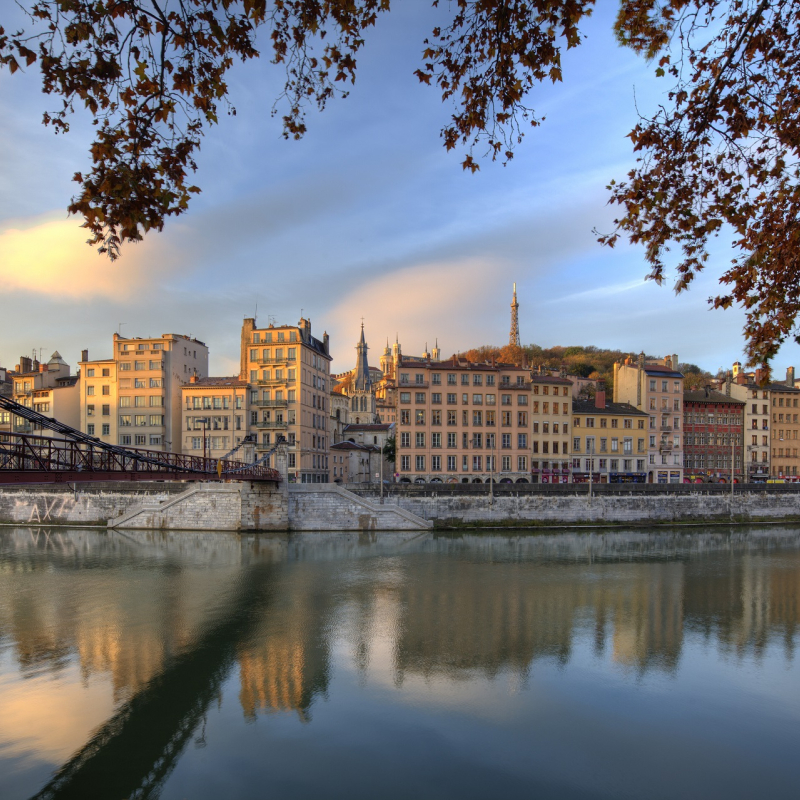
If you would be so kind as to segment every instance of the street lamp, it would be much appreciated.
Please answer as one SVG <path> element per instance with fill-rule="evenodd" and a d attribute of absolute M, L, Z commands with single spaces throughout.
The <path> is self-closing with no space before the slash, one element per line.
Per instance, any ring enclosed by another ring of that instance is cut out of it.
<path fill-rule="evenodd" d="M 198 418 L 195 418 L 195 424 L 202 423 L 203 427 L 203 458 L 206 459 L 206 426 L 211 423 L 208 417 L 202 417 Z"/>
<path fill-rule="evenodd" d="M 381 445 L 380 454 L 380 501 L 382 505 L 384 502 L 383 470 L 384 452 L 386 442 L 385 438 Z"/>

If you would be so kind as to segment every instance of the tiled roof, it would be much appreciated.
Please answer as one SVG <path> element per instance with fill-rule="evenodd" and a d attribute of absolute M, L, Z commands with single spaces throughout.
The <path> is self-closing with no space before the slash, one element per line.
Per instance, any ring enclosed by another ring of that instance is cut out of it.
<path fill-rule="evenodd" d="M 249 385 L 247 381 L 243 381 L 237 376 L 230 377 L 209 377 L 199 378 L 194 382 L 185 383 L 182 388 L 190 389 L 195 388 L 199 389 L 213 387 L 246 387 Z"/>
<path fill-rule="evenodd" d="M 330 449 L 333 450 L 348 450 L 371 451 L 377 449 L 373 446 L 345 441 L 331 444 Z"/>
<path fill-rule="evenodd" d="M 779 392 L 800 393 L 800 389 L 795 388 L 795 387 L 780 383 L 771 383 L 764 387 L 757 387 L 763 389 L 765 388 L 770 391 Z"/>
<path fill-rule="evenodd" d="M 531 383 L 536 383 L 554 385 L 567 385 L 571 386 L 573 382 L 569 379 L 555 376 L 539 375 L 534 373 L 531 378 Z"/>
<path fill-rule="evenodd" d="M 435 370 L 493 371 L 510 370 L 529 372 L 529 368 L 498 362 L 493 363 L 485 362 L 472 362 L 454 357 L 446 360 L 434 361 L 412 357 L 403 356 L 399 367 L 422 367 Z"/>
<path fill-rule="evenodd" d="M 607 402 L 604 408 L 598 408 L 593 400 L 581 400 L 573 399 L 572 404 L 572 410 L 573 414 L 599 415 L 605 414 L 628 416 L 650 416 L 645 412 L 640 410 L 628 403 L 621 403 Z"/>
<path fill-rule="evenodd" d="M 663 377 L 669 377 L 684 378 L 683 373 L 680 372 L 664 365 L 652 364 L 648 364 L 646 363 L 643 368 L 644 372 L 651 374 L 657 374 Z M 637 367 L 634 364 L 629 366 Z"/>
<path fill-rule="evenodd" d="M 684 402 L 717 403 L 727 403 L 739 405 L 745 405 L 744 401 L 738 400 L 721 392 L 714 390 L 707 390 L 701 389 L 697 390 L 684 391 L 683 396 Z"/>
<path fill-rule="evenodd" d="M 387 431 L 391 428 L 391 423 L 380 423 L 374 424 L 348 424 L 343 427 L 343 432 L 354 431 L 352 432 L 363 431 Z"/>

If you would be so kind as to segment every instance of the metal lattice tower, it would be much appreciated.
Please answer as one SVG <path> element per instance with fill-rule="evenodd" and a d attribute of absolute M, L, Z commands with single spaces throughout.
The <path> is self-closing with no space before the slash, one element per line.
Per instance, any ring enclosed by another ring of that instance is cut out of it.
<path fill-rule="evenodd" d="M 511 305 L 511 324 L 509 342 L 511 346 L 521 347 L 518 314 L 519 304 L 517 300 L 516 283 L 513 283 L 513 299 Z"/>

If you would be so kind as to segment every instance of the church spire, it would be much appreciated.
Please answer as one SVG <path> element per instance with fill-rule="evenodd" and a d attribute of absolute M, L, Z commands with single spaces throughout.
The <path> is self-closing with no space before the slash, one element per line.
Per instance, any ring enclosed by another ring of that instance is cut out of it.
<path fill-rule="evenodd" d="M 519 304 L 517 300 L 516 283 L 513 283 L 513 297 L 511 305 L 511 325 L 509 342 L 510 346 L 521 347 L 519 328 L 518 312 Z"/>
<path fill-rule="evenodd" d="M 360 340 L 356 346 L 357 353 L 356 374 L 355 372 L 354 386 L 355 390 L 360 391 L 370 390 L 371 384 L 371 380 L 370 376 L 367 356 L 368 346 L 365 341 L 364 324 L 362 319 Z"/>

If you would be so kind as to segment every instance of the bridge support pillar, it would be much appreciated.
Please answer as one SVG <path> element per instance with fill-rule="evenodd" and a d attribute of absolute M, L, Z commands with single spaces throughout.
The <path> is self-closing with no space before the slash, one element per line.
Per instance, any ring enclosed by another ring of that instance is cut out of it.
<path fill-rule="evenodd" d="M 288 496 L 284 470 L 282 472 L 282 482 L 277 484 L 262 482 L 244 482 L 240 483 L 241 507 L 241 530 L 260 531 L 287 531 L 289 526 L 288 511 Z M 286 460 L 284 455 L 284 468 Z"/>

